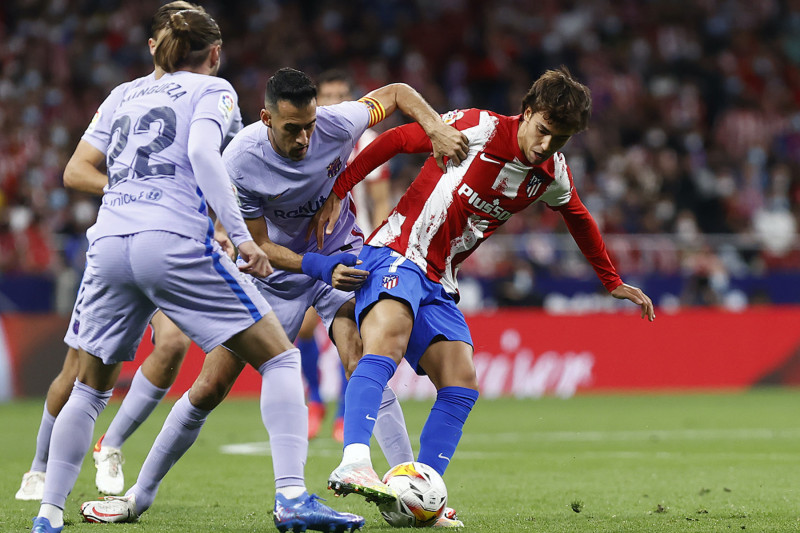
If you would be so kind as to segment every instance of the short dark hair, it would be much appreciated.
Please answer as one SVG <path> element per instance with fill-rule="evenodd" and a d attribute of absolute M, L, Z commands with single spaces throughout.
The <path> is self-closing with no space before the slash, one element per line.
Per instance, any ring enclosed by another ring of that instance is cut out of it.
<path fill-rule="evenodd" d="M 572 77 L 568 69 L 563 64 L 560 68 L 546 71 L 541 77 L 534 82 L 531 88 L 522 100 L 522 113 L 529 107 L 534 113 L 541 112 L 546 120 L 560 126 L 577 132 L 587 129 L 591 113 L 592 102 L 590 90 Z"/>
<path fill-rule="evenodd" d="M 352 92 L 353 82 L 350 76 L 343 69 L 330 69 L 321 73 L 317 78 L 317 87 L 325 83 L 340 82 L 346 83 Z"/>
<path fill-rule="evenodd" d="M 269 78 L 266 86 L 265 97 L 265 107 L 274 109 L 279 101 L 284 100 L 288 101 L 297 108 L 304 107 L 316 98 L 317 92 L 316 87 L 308 75 L 298 70 L 286 67 L 279 70 Z"/>
<path fill-rule="evenodd" d="M 210 51 L 210 45 L 221 42 L 221 33 L 215 20 L 207 12 L 191 9 L 179 11 L 171 14 L 168 22 L 159 35 L 157 40 L 154 57 L 154 62 L 166 72 L 174 72 L 183 67 L 195 67 L 203 63 L 207 58 Z"/>
<path fill-rule="evenodd" d="M 151 26 L 151 37 L 156 37 L 157 33 L 165 28 L 170 19 L 171 15 L 179 11 L 190 9 L 196 10 L 201 12 L 205 12 L 204 8 L 195 4 L 182 0 L 176 0 L 163 5 L 154 14 Z"/>

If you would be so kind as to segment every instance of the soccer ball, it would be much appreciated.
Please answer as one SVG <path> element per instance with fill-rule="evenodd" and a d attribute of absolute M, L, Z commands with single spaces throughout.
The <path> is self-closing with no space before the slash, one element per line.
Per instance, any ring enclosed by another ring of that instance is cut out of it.
<path fill-rule="evenodd" d="M 395 466 L 386 473 L 382 481 L 398 493 L 398 500 L 391 504 L 380 505 L 380 511 L 384 519 L 391 525 L 395 527 L 430 527 L 443 515 L 447 501 L 447 489 L 441 476 L 431 467 L 425 464 L 417 462 L 407 462 Z"/>

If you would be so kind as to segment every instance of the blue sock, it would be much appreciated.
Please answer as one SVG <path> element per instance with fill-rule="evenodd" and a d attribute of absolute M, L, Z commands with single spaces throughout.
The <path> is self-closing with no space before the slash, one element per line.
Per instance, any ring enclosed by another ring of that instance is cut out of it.
<path fill-rule="evenodd" d="M 346 373 L 343 365 L 339 365 L 340 371 L 341 383 L 340 394 L 338 402 L 338 406 L 335 418 L 343 418 L 345 412 L 346 398 L 347 382 Z"/>
<path fill-rule="evenodd" d="M 444 387 L 438 390 L 436 399 L 420 436 L 420 451 L 417 460 L 432 467 L 442 476 L 452 458 L 462 434 L 462 428 L 479 395 L 478 391 L 472 389 L 460 387 Z"/>
<path fill-rule="evenodd" d="M 346 392 L 346 403 L 344 427 L 344 446 L 355 443 L 369 444 L 381 402 L 384 388 L 396 370 L 397 366 L 391 358 L 385 356 L 366 354 L 359 362 L 349 381 Z"/>
<path fill-rule="evenodd" d="M 301 353 L 301 358 L 302 372 L 308 385 L 308 398 L 309 402 L 314 402 L 321 403 L 319 372 L 318 367 L 319 349 L 313 336 L 311 339 L 297 339 L 296 344 Z"/>

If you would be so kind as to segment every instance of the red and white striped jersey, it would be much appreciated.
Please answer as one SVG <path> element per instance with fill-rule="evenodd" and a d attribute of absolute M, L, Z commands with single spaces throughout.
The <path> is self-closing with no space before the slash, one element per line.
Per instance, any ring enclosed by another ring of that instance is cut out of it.
<path fill-rule="evenodd" d="M 520 116 L 507 117 L 483 110 L 472 109 L 447 113 L 444 120 L 464 133 L 469 141 L 468 157 L 458 167 L 448 163 L 445 173 L 440 170 L 432 156 L 428 158 L 419 174 L 385 222 L 372 233 L 366 243 L 372 246 L 386 246 L 402 254 L 421 268 L 429 279 L 440 282 L 448 293 L 457 293 L 456 276 L 460 265 L 482 242 L 515 213 L 536 202 L 542 201 L 561 212 L 570 231 L 609 291 L 621 283 L 607 255 L 599 230 L 574 190 L 572 176 L 563 154 L 557 153 L 539 166 L 531 164 L 520 150 L 517 138 Z M 417 153 L 431 150 L 431 142 L 418 124 L 409 124 L 389 131 L 379 137 L 342 174 L 334 187 L 334 191 L 340 198 L 375 165 L 400 152 Z"/>

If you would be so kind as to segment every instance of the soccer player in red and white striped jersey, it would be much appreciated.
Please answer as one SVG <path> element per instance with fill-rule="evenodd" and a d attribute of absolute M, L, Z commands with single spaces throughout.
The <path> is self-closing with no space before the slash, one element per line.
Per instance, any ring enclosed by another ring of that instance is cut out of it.
<path fill-rule="evenodd" d="M 505 116 L 477 109 L 450 112 L 442 118 L 465 135 L 469 143 L 469 154 L 459 166 L 449 163 L 443 169 L 430 157 L 386 221 L 371 234 L 362 252 L 360 268 L 371 272 L 367 281 L 356 294 L 356 312 L 365 352 L 347 387 L 343 463 L 331 474 L 329 485 L 341 492 L 359 491 L 351 472 L 362 472 L 369 466 L 369 439 L 382 388 L 404 356 L 418 373 L 426 373 L 437 388 L 437 398 L 421 434 L 419 460 L 443 474 L 456 448 L 465 421 L 478 396 L 471 339 L 463 316 L 455 304 L 458 297 L 456 277 L 460 264 L 508 218 L 535 202 L 542 202 L 561 213 L 573 238 L 612 297 L 630 300 L 641 307 L 641 317 L 653 321 L 655 317 L 652 301 L 640 289 L 623 283 L 610 260 L 597 225 L 578 196 L 565 156 L 557 151 L 575 134 L 587 128 L 591 110 L 591 98 L 588 88 L 576 81 L 564 67 L 542 74 L 523 99 L 521 116 Z M 326 222 L 338 216 L 338 203 L 369 171 L 399 153 L 430 153 L 431 145 L 418 125 L 405 125 L 386 132 L 368 146 L 337 180 L 332 193 L 320 212 L 316 236 L 321 243 Z"/>

